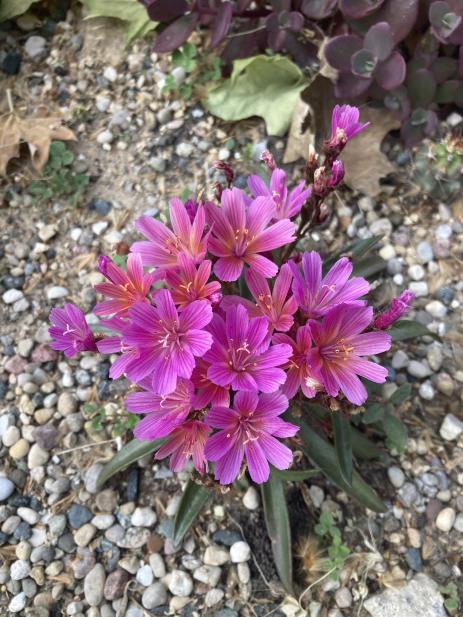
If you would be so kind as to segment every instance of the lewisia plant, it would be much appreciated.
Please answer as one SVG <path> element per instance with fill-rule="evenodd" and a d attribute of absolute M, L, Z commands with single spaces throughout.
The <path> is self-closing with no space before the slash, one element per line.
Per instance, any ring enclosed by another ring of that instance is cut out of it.
<path fill-rule="evenodd" d="M 346 143 L 368 127 L 360 122 L 358 108 L 339 105 L 333 112 L 332 134 L 324 145 L 323 163 L 313 151 L 306 164 L 305 177 L 293 190 L 287 186 L 287 177 L 267 151 L 263 156 L 268 180 L 252 175 L 248 180 L 248 192 L 233 186 L 233 171 L 222 163 L 217 166 L 224 171 L 228 186 L 215 186 L 216 201 L 170 201 L 170 226 L 144 215 L 134 223 L 143 238 L 132 245 L 123 268 L 107 256 L 100 258 L 98 270 L 108 280 L 95 288 L 105 297 L 93 310 L 102 319 L 92 332 L 82 311 L 70 304 L 52 310 L 51 346 L 71 356 L 83 351 L 98 351 L 112 356 L 111 378 L 125 377 L 133 384 L 126 399 L 127 410 L 140 416 L 128 456 L 118 453 L 103 474 L 103 480 L 138 456 L 154 450 L 156 459 L 168 459 L 174 472 L 193 467 L 195 482 L 186 490 L 187 510 L 203 505 L 211 486 L 228 486 L 247 472 L 254 483 L 263 484 L 267 521 L 275 520 L 270 508 L 283 509 L 285 502 L 278 497 L 282 478 L 302 479 L 314 470 L 294 469 L 295 451 L 303 452 L 339 486 L 374 510 L 382 510 L 384 504 L 352 468 L 353 443 L 349 420 L 354 408 L 367 402 L 367 383 L 383 384 L 389 372 L 378 361 L 377 355 L 391 349 L 391 337 L 387 330 L 411 307 L 412 293 L 402 294 L 387 312 L 376 313 L 368 303 L 369 281 L 356 275 L 349 255 L 323 260 L 318 252 L 299 250 L 300 239 L 309 240 L 311 230 L 330 218 L 326 197 L 341 184 L 345 171 L 339 156 Z M 178 520 L 175 532 L 177 542 L 189 526 Z M 289 588 L 290 581 L 277 562 L 282 579 Z M 335 447 L 325 438 L 334 436 Z"/>

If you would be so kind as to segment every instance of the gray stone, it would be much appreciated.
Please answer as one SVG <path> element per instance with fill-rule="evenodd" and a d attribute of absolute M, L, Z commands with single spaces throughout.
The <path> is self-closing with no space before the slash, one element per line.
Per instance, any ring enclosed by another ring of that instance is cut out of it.
<path fill-rule="evenodd" d="M 226 563 L 230 560 L 230 555 L 229 551 L 219 546 L 215 545 L 207 546 L 204 556 L 203 560 L 206 565 L 216 566 L 220 566 Z"/>
<path fill-rule="evenodd" d="M 142 598 L 142 604 L 144 608 L 150 610 L 167 603 L 167 590 L 165 585 L 161 582 L 156 582 L 148 587 L 143 593 Z"/>
<path fill-rule="evenodd" d="M 217 566 L 209 566 L 205 565 L 196 569 L 193 574 L 193 578 L 210 586 L 211 587 L 215 587 L 218 583 L 220 579 L 221 575 L 221 568 Z"/>
<path fill-rule="evenodd" d="M 78 504 L 73 504 L 69 510 L 67 514 L 69 523 L 72 528 L 78 529 L 90 521 L 93 517 L 92 513 L 89 509 L 82 505 Z"/>
<path fill-rule="evenodd" d="M 339 608 L 349 608 L 352 603 L 352 595 L 350 591 L 347 587 L 342 587 L 335 592 L 335 599 L 336 603 Z"/>
<path fill-rule="evenodd" d="M 73 413 L 77 411 L 78 402 L 74 395 L 69 392 L 63 392 L 59 395 L 57 406 L 58 412 L 65 416 Z"/>
<path fill-rule="evenodd" d="M 21 580 L 27 577 L 31 571 L 31 567 L 29 562 L 25 560 L 17 560 L 11 564 L 10 572 L 10 576 L 12 580 L 17 581 Z"/>
<path fill-rule="evenodd" d="M 46 39 L 40 36 L 32 36 L 27 39 L 24 48 L 27 55 L 34 61 L 38 61 L 42 59 L 46 54 Z"/>
<path fill-rule="evenodd" d="M 434 259 L 433 249 L 431 245 L 426 241 L 422 241 L 417 244 L 416 251 L 417 255 L 421 263 L 427 263 Z"/>
<path fill-rule="evenodd" d="M 463 513 L 459 513 L 456 517 L 454 524 L 454 529 L 460 532 L 461 533 L 463 533 Z"/>
<path fill-rule="evenodd" d="M 433 400 L 435 396 L 435 390 L 433 386 L 430 381 L 425 381 L 420 385 L 419 390 L 419 395 L 422 399 L 427 400 Z"/>
<path fill-rule="evenodd" d="M 452 528 L 455 522 L 456 518 L 456 511 L 452 508 L 448 507 L 441 510 L 438 515 L 436 519 L 436 526 L 440 531 L 445 532 L 449 532 Z"/>
<path fill-rule="evenodd" d="M 434 300 L 426 304 L 425 308 L 428 313 L 431 314 L 434 319 L 443 320 L 447 313 L 447 308 L 443 303 L 438 300 Z"/>
<path fill-rule="evenodd" d="M 403 351 L 401 350 L 397 350 L 394 354 L 391 362 L 392 366 L 395 370 L 399 370 L 406 367 L 409 363 L 409 359 L 407 354 Z"/>
<path fill-rule="evenodd" d="M 389 218 L 380 218 L 370 224 L 370 230 L 373 235 L 378 235 L 389 236 L 392 231 L 392 224 Z"/>
<path fill-rule="evenodd" d="M 413 264 L 415 265 L 410 266 L 408 272 L 410 278 L 415 281 L 420 281 L 424 278 L 425 274 L 425 270 L 422 266 L 418 264 Z"/>
<path fill-rule="evenodd" d="M 145 587 L 149 587 L 153 582 L 154 575 L 150 566 L 146 564 L 139 568 L 136 574 L 136 579 L 141 585 Z"/>
<path fill-rule="evenodd" d="M 462 434 L 463 430 L 463 422 L 456 417 L 455 415 L 451 414 L 447 414 L 444 419 L 439 432 L 441 437 L 447 441 L 452 441 L 457 439 Z"/>
<path fill-rule="evenodd" d="M 23 591 L 13 597 L 9 603 L 8 608 L 11 613 L 18 613 L 24 609 L 26 605 L 26 595 Z"/>
<path fill-rule="evenodd" d="M 400 467 L 396 466 L 392 466 L 388 468 L 388 476 L 391 483 L 394 487 L 398 489 L 402 487 L 405 481 L 405 475 Z"/>
<path fill-rule="evenodd" d="M 156 513 L 149 507 L 139 507 L 134 510 L 131 519 L 131 524 L 136 527 L 152 527 L 156 523 L 157 519 Z"/>
<path fill-rule="evenodd" d="M 432 374 L 432 370 L 430 368 L 427 363 L 416 361 L 418 360 L 411 360 L 407 368 L 408 373 L 414 377 L 418 379 L 423 379 L 430 376 Z"/>
<path fill-rule="evenodd" d="M 405 482 L 401 488 L 399 489 L 398 494 L 399 499 L 404 506 L 410 508 L 420 497 L 417 489 L 415 485 L 410 482 Z"/>
<path fill-rule="evenodd" d="M 106 577 L 104 567 L 100 564 L 96 564 L 89 573 L 85 576 L 84 583 L 84 595 L 86 600 L 90 606 L 99 606 L 102 602 Z"/>
<path fill-rule="evenodd" d="M 43 449 L 36 443 L 32 445 L 32 446 L 28 454 L 28 458 L 27 462 L 29 469 L 33 469 L 45 465 L 49 458 L 49 452 Z"/>
<path fill-rule="evenodd" d="M 60 286 L 53 286 L 49 288 L 48 287 L 46 294 L 48 300 L 54 300 L 59 299 L 65 297 L 69 295 L 69 292 L 67 288 Z"/>
<path fill-rule="evenodd" d="M 176 147 L 175 151 L 177 156 L 181 157 L 186 158 L 190 157 L 193 151 L 193 145 L 188 143 L 182 142 L 176 146 Z"/>
<path fill-rule="evenodd" d="M 149 557 L 149 563 L 155 577 L 157 578 L 161 578 L 165 576 L 166 572 L 164 561 L 162 557 L 159 553 L 152 553 Z"/>
<path fill-rule="evenodd" d="M 311 485 L 309 489 L 309 492 L 310 498 L 313 504 L 316 508 L 320 508 L 323 503 L 325 496 L 323 489 L 322 489 L 316 485 Z"/>
<path fill-rule="evenodd" d="M 231 561 L 234 563 L 239 563 L 244 562 L 250 559 L 251 551 L 250 547 L 245 541 L 240 541 L 235 543 L 230 547 L 230 551 Z"/>
<path fill-rule="evenodd" d="M 175 596 L 180 596 L 184 597 L 188 596 L 192 593 L 193 589 L 193 582 L 189 574 L 181 570 L 174 570 L 169 574 L 169 578 L 168 587 L 170 592 Z"/>
<path fill-rule="evenodd" d="M 414 294 L 418 297 L 424 297 L 428 296 L 429 291 L 427 282 L 423 281 L 414 281 L 410 283 L 409 287 Z"/>
<path fill-rule="evenodd" d="M 97 487 L 97 483 L 100 473 L 103 468 L 103 464 L 99 463 L 95 463 L 89 467 L 85 474 L 84 479 L 85 487 L 88 492 L 94 494 L 98 491 Z"/>
<path fill-rule="evenodd" d="M 2 296 L 3 302 L 6 304 L 12 304 L 19 300 L 23 298 L 23 292 L 19 290 L 15 289 L 8 289 Z"/>
<path fill-rule="evenodd" d="M 0 502 L 4 501 L 9 498 L 15 489 L 15 484 L 9 479 L 3 476 L 0 476 Z"/>
<path fill-rule="evenodd" d="M 397 587 L 388 589 L 367 599 L 363 605 L 372 617 L 448 617 L 443 606 L 444 601 L 438 589 L 438 585 L 434 581 L 424 574 L 418 574 L 404 587 Z"/>

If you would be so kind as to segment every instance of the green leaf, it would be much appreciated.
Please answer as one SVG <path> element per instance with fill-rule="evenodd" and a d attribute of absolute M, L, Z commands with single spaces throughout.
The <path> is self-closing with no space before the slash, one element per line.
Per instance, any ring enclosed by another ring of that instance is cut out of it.
<path fill-rule="evenodd" d="M 390 447 L 392 447 L 402 454 L 405 449 L 407 438 L 407 429 L 404 423 L 400 419 L 393 415 L 387 415 L 383 420 L 382 425 L 383 429 L 386 434 L 387 438 L 386 444 Z"/>
<path fill-rule="evenodd" d="M 352 448 L 352 442 L 350 420 L 340 412 L 336 412 L 331 415 L 334 436 L 335 450 L 340 472 L 344 480 L 350 485 L 352 484 L 353 463 Z"/>
<path fill-rule="evenodd" d="M 284 481 L 292 481 L 299 482 L 311 478 L 320 474 L 320 472 L 318 469 L 298 470 L 279 470 L 275 468 L 272 472 L 274 476 Z"/>
<path fill-rule="evenodd" d="M 372 276 L 384 270 L 387 264 L 385 260 L 378 256 L 372 255 L 373 256 L 368 256 L 358 261 L 354 261 L 352 276 L 359 276 L 367 278 Z"/>
<path fill-rule="evenodd" d="M 382 235 L 377 235 L 370 238 L 357 241 L 344 246 L 328 259 L 324 261 L 324 269 L 328 270 L 342 255 L 348 255 L 354 260 L 358 260 L 369 252 L 383 237 Z"/>
<path fill-rule="evenodd" d="M 88 12 L 86 18 L 103 17 L 112 17 L 127 22 L 127 30 L 125 36 L 125 46 L 135 39 L 144 37 L 147 33 L 155 29 L 158 24 L 150 19 L 146 9 L 139 0 L 81 0 Z"/>
<path fill-rule="evenodd" d="M 210 495 L 209 490 L 190 479 L 184 491 L 174 520 L 173 537 L 174 545 L 178 545 L 181 541 L 205 505 Z"/>
<path fill-rule="evenodd" d="M 361 432 L 351 425 L 351 431 L 352 449 L 354 456 L 359 458 L 366 459 L 371 459 L 380 458 L 382 455 L 382 451 Z"/>
<path fill-rule="evenodd" d="M 98 478 L 97 487 L 101 488 L 109 478 L 128 467 L 128 466 L 146 455 L 155 451 L 161 446 L 164 440 L 146 441 L 141 441 L 137 439 L 133 439 L 121 448 L 107 464 L 103 468 Z"/>
<path fill-rule="evenodd" d="M 428 328 L 419 322 L 412 320 L 401 320 L 394 323 L 388 331 L 394 342 L 401 341 L 422 336 L 430 336 L 436 340 L 440 340 L 440 337 L 434 333 L 428 330 Z"/>
<path fill-rule="evenodd" d="M 0 22 L 8 20 L 21 15 L 27 12 L 33 3 L 34 4 L 40 0 L 1 0 L 0 5 Z"/>
<path fill-rule="evenodd" d="M 340 488 L 363 505 L 376 512 L 385 512 L 386 508 L 377 495 L 354 469 L 352 476 L 352 484 L 350 485 L 346 482 L 339 471 L 336 454 L 333 447 L 300 418 L 292 416 L 291 421 L 300 426 L 299 435 L 305 444 L 304 451 L 306 455 L 316 466 L 320 468 L 331 481 Z"/>
<path fill-rule="evenodd" d="M 290 125 L 295 105 L 299 97 L 300 91 L 307 85 L 308 81 L 298 67 L 288 58 L 278 55 L 270 56 L 260 55 L 251 58 L 235 60 L 231 77 L 218 85 L 209 90 L 206 106 L 211 113 L 227 121 L 235 121 L 255 116 L 260 116 L 266 121 L 267 134 L 281 136 L 286 133 Z"/>
<path fill-rule="evenodd" d="M 276 568 L 281 581 L 288 592 L 293 595 L 293 578 L 292 565 L 291 534 L 287 504 L 284 492 L 283 481 L 274 474 L 272 468 L 272 472 L 268 481 L 261 485 L 262 498 L 264 509 L 264 513 L 268 534 L 269 535 Z"/>
<path fill-rule="evenodd" d="M 384 417 L 386 410 L 385 405 L 381 403 L 373 403 L 367 407 L 366 412 L 362 416 L 362 422 L 365 424 L 372 424 L 379 421 Z"/>
<path fill-rule="evenodd" d="M 412 386 L 408 383 L 404 383 L 394 392 L 388 400 L 388 404 L 389 403 L 395 406 L 399 405 L 407 399 L 409 398 L 412 390 Z"/>

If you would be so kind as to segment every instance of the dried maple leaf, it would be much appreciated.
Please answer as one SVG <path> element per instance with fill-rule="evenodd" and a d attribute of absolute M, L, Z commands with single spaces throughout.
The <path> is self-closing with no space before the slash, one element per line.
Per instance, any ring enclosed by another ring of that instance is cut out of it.
<path fill-rule="evenodd" d="M 23 118 L 15 112 L 10 103 L 10 111 L 0 117 L 0 175 L 6 176 L 7 165 L 11 159 L 19 157 L 21 143 L 26 143 L 29 149 L 32 165 L 38 172 L 42 171 L 49 158 L 49 148 L 53 140 L 75 140 L 76 136 L 73 131 L 63 126 L 61 117 L 58 113 L 53 115 L 44 107 L 40 107 L 33 116 Z"/>

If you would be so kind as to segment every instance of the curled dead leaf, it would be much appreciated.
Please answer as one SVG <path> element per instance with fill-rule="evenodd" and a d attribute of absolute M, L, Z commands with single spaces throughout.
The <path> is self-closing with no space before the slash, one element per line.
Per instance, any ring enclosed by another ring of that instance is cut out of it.
<path fill-rule="evenodd" d="M 20 143 L 26 143 L 29 149 L 32 165 L 38 172 L 42 171 L 49 158 L 49 149 L 52 141 L 57 140 L 67 141 L 76 139 L 74 132 L 63 125 L 61 116 L 57 113 L 52 113 L 46 108 L 41 106 L 34 115 L 24 118 L 20 116 L 13 109 L 0 117 L 0 175 L 6 176 L 8 163 L 11 159 L 20 157 Z"/>

